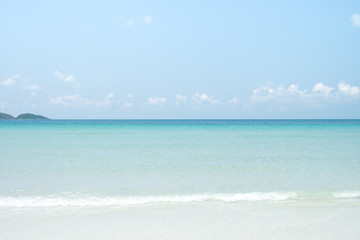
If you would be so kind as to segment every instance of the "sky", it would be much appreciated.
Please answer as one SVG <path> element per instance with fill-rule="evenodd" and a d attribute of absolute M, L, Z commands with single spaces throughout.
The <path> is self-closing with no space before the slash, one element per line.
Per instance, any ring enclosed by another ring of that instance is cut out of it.
<path fill-rule="evenodd" d="M 360 1 L 249 1 L 150 1 L 37 1 L 14 1 L 0 1 L 0 111 L 16 116 L 22 113 L 36 113 L 55 119 L 187 119 L 204 118 L 222 119 L 226 118 L 247 119 L 360 118 Z"/>

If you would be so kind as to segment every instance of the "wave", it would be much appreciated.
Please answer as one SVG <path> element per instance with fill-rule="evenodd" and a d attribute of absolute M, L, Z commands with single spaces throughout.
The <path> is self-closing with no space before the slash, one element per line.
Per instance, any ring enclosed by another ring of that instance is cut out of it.
<path fill-rule="evenodd" d="M 333 193 L 333 195 L 335 198 L 342 199 L 356 198 L 360 198 L 360 191 L 344 191 L 342 192 L 337 192 Z"/>
<path fill-rule="evenodd" d="M 252 192 L 250 193 L 222 194 L 205 194 L 177 195 L 148 196 L 128 197 L 76 197 L 78 198 L 70 197 L 56 197 L 52 196 L 48 197 L 37 196 L 29 197 L 20 197 L 4 196 L 0 197 L 0 207 L 86 207 L 109 206 L 130 206 L 143 205 L 167 203 L 187 203 L 211 201 L 229 202 L 250 201 L 282 201 L 296 198 L 296 193 L 292 192 Z"/>
<path fill-rule="evenodd" d="M 130 206 L 147 205 L 173 203 L 191 203 L 211 201 L 226 202 L 240 202 L 271 201 L 275 202 L 279 201 L 294 200 L 317 200 L 355 199 L 360 198 L 360 191 L 344 191 L 340 192 L 334 192 L 321 195 L 314 195 L 305 193 L 289 192 L 261 192 L 239 193 L 220 194 L 220 193 L 195 194 L 183 195 L 171 195 L 149 196 L 136 196 L 132 197 L 108 196 L 103 197 L 91 196 L 80 196 L 76 197 L 58 196 L 32 196 L 26 197 L 0 196 L 0 207 L 16 207 L 20 208 L 25 207 L 89 207 L 112 206 L 118 206 L 125 207 Z"/>

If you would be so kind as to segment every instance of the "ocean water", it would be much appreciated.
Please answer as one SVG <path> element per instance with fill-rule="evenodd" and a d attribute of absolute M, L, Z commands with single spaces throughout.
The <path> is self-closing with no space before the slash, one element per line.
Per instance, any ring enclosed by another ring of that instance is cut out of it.
<path fill-rule="evenodd" d="M 300 239 L 307 234 L 312 237 L 316 228 L 325 239 L 330 239 L 334 236 L 356 239 L 360 226 L 360 120 L 60 120 L 38 121 L 4 121 L 0 122 L 0 224 L 7 227 L 0 228 L 0 234 L 9 239 L 22 239 L 14 229 L 19 222 L 24 226 L 32 226 L 23 230 L 31 237 L 41 239 L 53 238 L 66 229 L 78 228 L 77 234 L 59 237 L 59 239 L 77 239 L 85 236 L 89 239 L 160 239 L 174 238 L 184 231 L 173 226 L 185 226 L 192 218 L 196 227 L 187 230 L 183 237 L 201 239 L 235 239 L 240 236 L 250 239 L 261 239 L 269 234 L 265 229 L 271 225 L 272 233 L 278 239 L 289 237 L 288 233 L 294 233 L 291 239 Z M 106 231 L 106 235 L 95 235 L 84 225 L 65 225 L 74 219 L 87 223 L 89 218 L 99 226 L 122 219 L 121 226 L 132 223 L 121 231 L 123 238 L 118 237 L 117 227 Z M 341 221 L 348 221 L 346 235 L 341 235 Z M 39 235 L 36 226 L 44 226 L 48 235 Z M 312 228 L 314 220 L 320 215 L 319 226 Z M 141 231 L 135 226 L 146 226 L 150 224 L 151 228 Z M 283 229 L 287 219 L 295 225 Z M 236 233 L 239 224 L 248 230 Z M 332 234 L 327 235 L 329 230 L 320 231 L 334 226 Z M 209 229 L 204 231 L 203 226 L 218 226 Z M 211 232 L 215 233 L 204 236 L 201 232 Z M 53 225 L 62 226 L 54 230 Z M 224 222 L 231 219 L 225 227 Z M 226 236 L 227 231 L 234 233 Z M 142 223 L 148 217 L 148 223 Z M 164 225 L 153 225 L 159 222 Z"/>

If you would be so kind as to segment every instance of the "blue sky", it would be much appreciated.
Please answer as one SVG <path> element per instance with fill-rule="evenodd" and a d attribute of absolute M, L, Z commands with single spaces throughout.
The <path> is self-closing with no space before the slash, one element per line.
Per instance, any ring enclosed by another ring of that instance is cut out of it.
<path fill-rule="evenodd" d="M 360 1 L 42 1 L 15 1 L 0 1 L 0 111 L 16 115 L 25 112 L 30 112 L 45 115 L 51 118 L 257 118 L 360 118 Z"/>

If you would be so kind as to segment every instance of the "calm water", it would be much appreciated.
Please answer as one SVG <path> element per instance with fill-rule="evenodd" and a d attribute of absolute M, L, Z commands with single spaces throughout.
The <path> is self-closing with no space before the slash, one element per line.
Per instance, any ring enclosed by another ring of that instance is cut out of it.
<path fill-rule="evenodd" d="M 318 200 L 335 201 L 352 198 L 355 202 L 360 196 L 360 120 L 61 120 L 39 121 L 10 121 L 2 120 L 0 124 L 0 207 L 82 206 L 133 205 L 153 203 L 173 202 L 178 203 L 218 201 L 223 202 L 235 202 L 260 200 L 271 201 L 287 201 Z"/>

